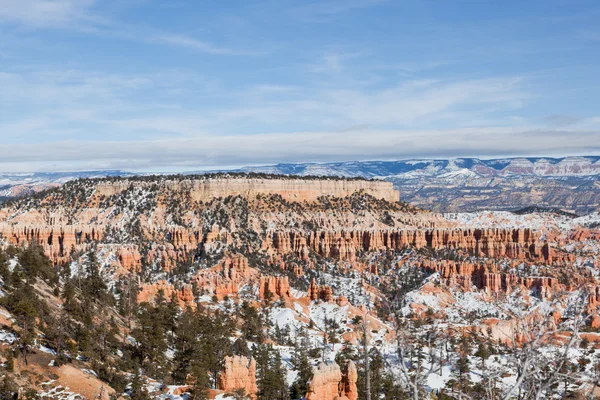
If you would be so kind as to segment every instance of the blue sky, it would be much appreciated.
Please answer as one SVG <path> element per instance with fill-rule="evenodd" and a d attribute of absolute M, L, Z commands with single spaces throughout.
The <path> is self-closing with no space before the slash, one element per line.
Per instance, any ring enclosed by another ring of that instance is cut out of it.
<path fill-rule="evenodd" d="M 600 2 L 595 0 L 481 1 L 306 0 L 302 1 L 0 0 L 0 171 L 28 171 L 106 169 L 165 171 L 272 163 L 475 156 L 482 158 L 525 155 L 554 156 L 600 154 Z"/>

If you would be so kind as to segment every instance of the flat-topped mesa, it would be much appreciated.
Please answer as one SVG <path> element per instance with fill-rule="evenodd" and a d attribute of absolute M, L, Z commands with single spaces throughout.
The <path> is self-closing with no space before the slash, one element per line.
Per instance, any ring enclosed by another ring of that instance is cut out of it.
<path fill-rule="evenodd" d="M 317 201 L 319 197 L 324 196 L 345 197 L 358 192 L 363 192 L 376 198 L 390 202 L 398 202 L 400 198 L 399 192 L 393 188 L 393 183 L 385 181 L 349 180 L 332 178 L 312 179 L 287 177 L 275 178 L 234 177 L 212 177 L 188 179 L 175 179 L 156 182 L 139 180 L 100 181 L 96 186 L 96 194 L 106 196 L 112 196 L 127 190 L 133 184 L 137 187 L 143 188 L 157 185 L 161 188 L 189 193 L 191 199 L 195 201 L 208 201 L 216 197 L 239 196 L 250 198 L 254 198 L 258 195 L 278 194 L 288 201 L 300 202 L 304 201 L 311 202 Z"/>

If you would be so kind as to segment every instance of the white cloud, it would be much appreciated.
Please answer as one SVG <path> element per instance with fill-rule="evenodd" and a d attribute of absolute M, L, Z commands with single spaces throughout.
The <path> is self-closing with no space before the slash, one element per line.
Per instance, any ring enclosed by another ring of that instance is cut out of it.
<path fill-rule="evenodd" d="M 97 0 L 0 0 L 0 23 L 3 21 L 18 24 L 37 29 L 58 28 L 117 38 L 131 41 L 158 44 L 190 49 L 197 52 L 219 55 L 260 55 L 266 53 L 262 51 L 238 50 L 212 44 L 187 35 L 128 24 L 123 24 L 103 16 L 94 8 L 97 4 Z"/>
<path fill-rule="evenodd" d="M 311 86 L 269 86 L 261 85 L 235 90 L 193 75 L 186 76 L 176 71 L 154 75 L 103 74 L 74 70 L 22 71 L 0 72 L 0 84 L 3 88 L 0 104 L 7 110 L 6 118 L 0 121 L 0 129 L 6 137 L 32 137 L 64 131 L 63 137 L 75 137 L 78 129 L 82 135 L 102 135 L 106 132 L 119 137 L 132 140 L 150 135 L 157 137 L 187 136 L 192 138 L 207 132 L 218 135 L 246 132 L 292 132 L 301 130 L 339 132 L 357 126 L 373 129 L 427 129 L 443 123 L 456 127 L 502 124 L 516 125 L 512 119 L 504 121 L 486 117 L 488 108 L 515 109 L 529 96 L 522 91 L 519 78 L 509 78 L 460 81 L 409 81 L 385 89 L 357 86 L 319 84 Z M 44 121 L 37 125 L 22 121 Z M 10 106 L 20 113 L 8 112 Z"/>
<path fill-rule="evenodd" d="M 262 54 L 259 52 L 254 52 L 242 50 L 238 50 L 227 48 L 228 47 L 214 45 L 194 38 L 187 35 L 170 33 L 160 33 L 150 37 L 147 41 L 154 43 L 160 43 L 178 47 L 186 48 L 195 51 L 203 53 L 225 55 L 255 55 Z"/>
<path fill-rule="evenodd" d="M 476 129 L 413 131 L 385 131 L 359 130 L 340 133 L 324 132 L 306 132 L 219 136 L 205 135 L 191 139 L 165 140 L 146 140 L 115 142 L 89 141 L 68 141 L 22 145 L 10 145 L 10 151 L 0 153 L 0 171 L 13 171 L 29 163 L 37 169 L 51 169 L 55 170 L 109 168 L 155 170 L 176 168 L 181 170 L 222 165 L 240 165 L 284 162 L 395 159 L 417 157 L 493 156 L 504 155 L 581 155 L 600 152 L 600 140 L 597 132 L 567 131 L 545 131 L 522 128 L 489 127 Z"/>
<path fill-rule="evenodd" d="M 600 120 L 592 118 L 582 120 L 560 131 L 513 116 L 531 96 L 523 88 L 522 78 L 514 77 L 456 81 L 430 80 L 412 80 L 380 88 L 367 85 L 333 84 L 325 80 L 309 86 L 257 85 L 235 90 L 193 74 L 187 75 L 177 71 L 146 75 L 107 74 L 74 70 L 21 70 L 0 72 L 0 86 L 4 89 L 0 101 L 0 113 L 7 114 L 0 121 L 4 150 L 0 155 L 0 171 L 92 169 L 109 168 L 148 170 L 187 170 L 200 167 L 310 161 L 332 161 L 421 157 L 590 154 L 600 151 Z M 440 126 L 451 126 L 457 129 L 439 129 Z"/>
<path fill-rule="evenodd" d="M 296 14 L 302 19 L 315 22 L 325 21 L 324 17 L 329 17 L 345 13 L 354 10 L 367 8 L 380 5 L 388 2 L 390 0 L 319 0 L 317 1 L 307 2 L 301 7 L 296 10 Z"/>
<path fill-rule="evenodd" d="M 85 19 L 89 17 L 89 10 L 95 5 L 95 0 L 0 0 L 0 20 L 19 23 L 35 27 L 48 27 L 65 26 L 77 20 Z"/>

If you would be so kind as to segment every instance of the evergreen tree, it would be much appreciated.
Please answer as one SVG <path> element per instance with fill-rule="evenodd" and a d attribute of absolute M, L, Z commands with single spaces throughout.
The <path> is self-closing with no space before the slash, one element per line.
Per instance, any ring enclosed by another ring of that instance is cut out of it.
<path fill-rule="evenodd" d="M 304 396 L 308 390 L 308 383 L 312 377 L 312 367 L 309 360 L 309 338 L 304 330 L 296 339 L 292 360 L 294 368 L 298 373 L 297 377 L 290 390 L 290 396 L 294 399 L 298 399 Z"/>
<path fill-rule="evenodd" d="M 90 250 L 87 254 L 87 260 L 85 264 L 85 268 L 86 276 L 82 283 L 82 292 L 86 295 L 99 302 L 103 303 L 109 300 L 109 295 L 106 284 L 100 274 L 100 264 L 97 258 L 96 251 Z"/>
<path fill-rule="evenodd" d="M 194 382 L 190 391 L 190 400 L 209 400 L 209 395 L 210 381 L 208 375 L 208 373 L 205 369 L 198 365 L 197 365 L 192 368 L 191 373 Z"/>
<path fill-rule="evenodd" d="M 131 383 L 131 387 L 130 400 L 150 400 L 150 397 L 147 391 L 144 387 L 142 377 L 137 372 L 133 378 Z"/>
<path fill-rule="evenodd" d="M 246 340 L 261 343 L 264 341 L 264 335 L 263 328 L 264 324 L 262 316 L 258 312 L 254 307 L 250 306 L 248 302 L 243 302 L 241 309 L 241 316 L 244 322 L 243 321 L 242 331 Z"/>
<path fill-rule="evenodd" d="M 260 345 L 255 349 L 254 354 L 257 364 L 257 383 L 259 391 L 258 395 L 261 400 L 289 400 L 289 394 L 286 379 L 286 372 L 282 365 L 280 353 L 273 349 L 271 345 Z"/>
<path fill-rule="evenodd" d="M 482 369 L 485 374 L 485 361 L 489 358 L 490 354 L 489 348 L 488 347 L 485 342 L 481 341 L 480 341 L 476 352 L 474 355 L 480 358 L 481 358 L 482 364 Z"/>

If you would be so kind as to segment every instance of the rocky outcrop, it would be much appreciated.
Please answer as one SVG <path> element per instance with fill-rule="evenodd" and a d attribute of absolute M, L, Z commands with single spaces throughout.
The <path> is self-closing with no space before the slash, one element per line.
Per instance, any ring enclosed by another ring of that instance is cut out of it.
<path fill-rule="evenodd" d="M 141 255 L 136 245 L 124 245 L 123 246 L 119 246 L 116 252 L 117 259 L 118 259 L 121 266 L 125 269 L 129 271 L 139 271 L 141 267 Z"/>
<path fill-rule="evenodd" d="M 333 295 L 333 291 L 331 287 L 323 285 L 322 286 L 317 284 L 315 279 L 313 278 L 311 281 L 308 291 L 308 296 L 311 301 L 320 300 L 327 302 L 332 302 L 334 299 Z"/>
<path fill-rule="evenodd" d="M 268 179 L 248 177 L 204 177 L 206 178 L 190 179 L 165 180 L 158 183 L 161 188 L 178 192 L 188 192 L 192 201 L 208 201 L 216 197 L 239 196 L 251 199 L 263 194 L 277 194 L 287 201 L 308 202 L 315 201 L 322 196 L 330 196 L 345 197 L 357 192 L 367 193 L 376 198 L 396 203 L 400 198 L 399 192 L 393 188 L 393 183 L 384 181 L 348 180 L 331 178 L 315 179 L 290 178 L 284 179 Z M 128 189 L 131 183 L 126 180 L 114 182 L 101 182 L 96 186 L 96 190 L 99 195 L 112 196 Z M 157 182 L 149 182 L 137 181 L 136 187 L 149 187 Z"/>
<path fill-rule="evenodd" d="M 223 258 L 217 265 L 209 269 L 200 270 L 193 276 L 191 281 L 201 290 L 206 292 L 210 292 L 220 300 L 224 299 L 226 296 L 237 295 L 240 286 L 249 280 L 258 277 L 258 271 L 248 266 L 248 261 L 243 255 L 235 254 Z"/>
<path fill-rule="evenodd" d="M 589 292 L 588 299 L 589 309 L 594 309 L 600 305 L 600 286 L 596 285 L 589 288 L 588 291 Z"/>
<path fill-rule="evenodd" d="M 354 362 L 350 360 L 347 362 L 346 369 L 343 375 L 340 389 L 340 393 L 343 393 L 348 400 L 358 400 L 358 388 L 357 390 L 358 373 Z"/>
<path fill-rule="evenodd" d="M 539 260 L 552 263 L 554 254 L 548 244 L 539 244 L 537 234 L 530 229 L 445 229 L 411 229 L 367 231 L 316 231 L 307 233 L 301 232 L 267 232 L 263 248 L 282 254 L 293 253 L 301 259 L 306 259 L 311 251 L 323 256 L 338 260 L 355 261 L 357 252 L 396 250 L 411 247 L 420 248 L 429 247 L 435 250 L 449 249 L 462 251 L 484 257 Z"/>
<path fill-rule="evenodd" d="M 493 260 L 489 260 L 479 263 L 463 262 L 459 262 L 448 260 L 424 260 L 420 266 L 430 272 L 438 272 L 444 284 L 454 287 L 458 287 L 465 291 L 470 291 L 474 288 L 481 290 L 489 294 L 498 293 L 511 293 L 516 287 L 523 287 L 529 290 L 537 291 L 542 298 L 548 298 L 554 293 L 561 288 L 556 278 L 552 277 L 520 277 L 512 273 L 499 273 L 498 266 Z"/>
<path fill-rule="evenodd" d="M 26 245 L 30 243 L 35 243 L 40 245 L 48 256 L 56 262 L 66 261 L 72 248 L 79 248 L 83 245 L 95 241 L 99 241 L 102 237 L 102 231 L 93 226 L 81 226 L 57 224 L 56 225 L 40 224 L 21 224 L 17 225 L 8 223 L 0 223 L 0 238 L 4 239 L 7 243 L 13 245 Z"/>
<path fill-rule="evenodd" d="M 174 294 L 179 304 L 182 308 L 193 303 L 194 297 L 191 286 L 187 285 L 177 289 L 172 285 L 163 280 L 162 280 L 155 283 L 142 285 L 136 299 L 138 303 L 155 301 L 156 297 L 162 292 L 163 298 L 169 302 Z"/>
<path fill-rule="evenodd" d="M 264 300 L 265 299 L 270 299 L 277 298 L 286 299 L 291 296 L 290 291 L 289 280 L 287 276 L 261 276 L 259 284 L 259 298 Z"/>
<path fill-rule="evenodd" d="M 225 357 L 223 369 L 218 378 L 218 389 L 228 393 L 232 392 L 238 389 L 243 389 L 247 395 L 255 400 L 258 392 L 256 381 L 256 361 L 252 358 L 248 359 L 246 356 L 231 356 Z"/>
<path fill-rule="evenodd" d="M 313 369 L 313 377 L 309 384 L 309 388 L 305 398 L 308 400 L 357 400 L 358 394 L 356 384 L 358 376 L 356 368 L 353 362 L 349 360 L 343 375 L 338 364 L 328 364 L 321 363 L 318 367 Z"/>
<path fill-rule="evenodd" d="M 190 284 L 185 285 L 178 289 L 169 283 L 163 280 L 150 284 L 142 284 L 137 297 L 138 302 L 153 302 L 161 290 L 164 297 L 168 300 L 175 294 L 181 306 L 192 305 L 194 298 L 192 290 L 192 283 L 196 285 L 197 289 L 202 293 L 208 293 L 214 295 L 218 300 L 222 300 L 226 297 L 236 295 L 240 286 L 249 280 L 253 280 L 258 276 L 258 272 L 248 266 L 248 262 L 246 258 L 238 254 L 234 254 L 226 257 L 220 262 L 212 268 L 198 271 L 192 278 Z M 289 284 L 287 284 L 287 292 L 281 283 L 278 288 L 283 293 L 289 295 Z"/>

